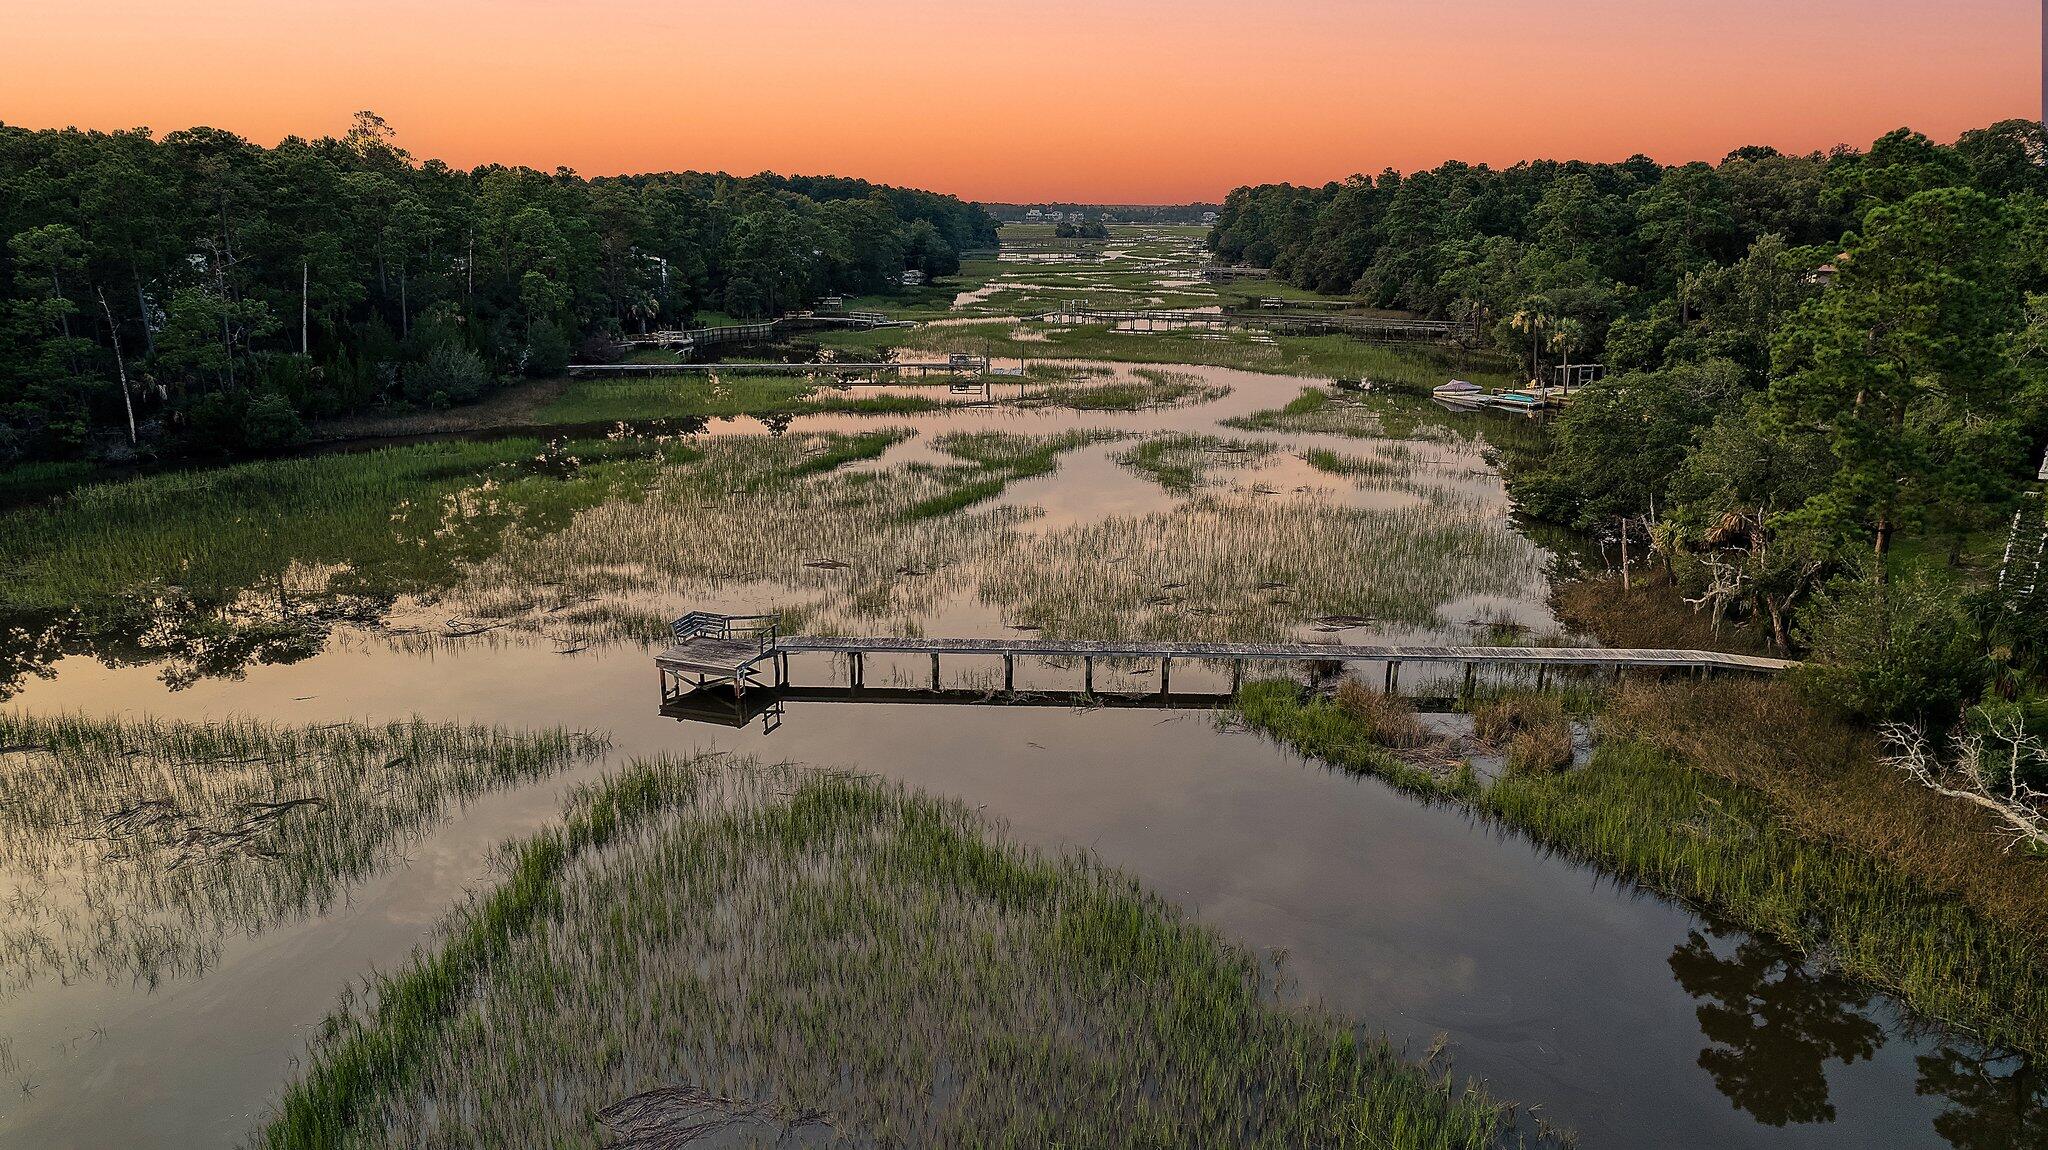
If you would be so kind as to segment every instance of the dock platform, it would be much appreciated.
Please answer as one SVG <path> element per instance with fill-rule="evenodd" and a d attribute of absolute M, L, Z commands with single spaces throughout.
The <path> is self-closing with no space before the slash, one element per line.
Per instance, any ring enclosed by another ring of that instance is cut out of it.
<path fill-rule="evenodd" d="M 1798 665 L 1795 661 L 1693 649 L 1477 646 L 1389 644 L 1176 642 L 1137 640 L 1104 641 L 1030 638 L 851 637 L 782 635 L 773 615 L 729 616 L 695 611 L 672 623 L 673 644 L 656 657 L 665 704 L 689 692 L 685 688 L 726 685 L 742 695 L 750 685 L 759 686 L 762 668 L 772 669 L 776 688 L 790 688 L 790 655 L 823 652 L 845 657 L 847 688 L 862 689 L 866 659 L 871 655 L 929 656 L 932 689 L 939 689 L 942 656 L 1000 657 L 1005 692 L 1014 690 L 1016 660 L 1029 657 L 1078 658 L 1083 663 L 1083 691 L 1092 692 L 1095 660 L 1157 660 L 1159 694 L 1170 694 L 1173 662 L 1229 663 L 1235 690 L 1249 662 L 1305 662 L 1383 665 L 1385 693 L 1398 693 L 1403 664 L 1461 668 L 1468 694 L 1481 667 L 1534 670 L 1539 690 L 1553 671 L 1605 672 L 1617 676 L 1628 670 L 1775 675 Z"/>

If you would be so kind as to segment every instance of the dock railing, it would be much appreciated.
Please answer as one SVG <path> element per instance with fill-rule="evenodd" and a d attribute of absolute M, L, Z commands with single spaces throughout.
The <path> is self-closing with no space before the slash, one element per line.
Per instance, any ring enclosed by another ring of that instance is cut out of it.
<path fill-rule="evenodd" d="M 753 661 L 765 658 L 775 651 L 781 639 L 779 613 L 737 615 L 692 611 L 671 622 L 670 629 L 673 639 L 679 643 L 695 636 L 728 641 L 753 640 L 756 651 Z"/>
<path fill-rule="evenodd" d="M 698 637 L 722 640 L 751 639 L 758 640 L 763 652 L 772 649 L 779 637 L 780 614 L 731 615 L 694 610 L 670 622 L 670 633 L 676 642 Z"/>

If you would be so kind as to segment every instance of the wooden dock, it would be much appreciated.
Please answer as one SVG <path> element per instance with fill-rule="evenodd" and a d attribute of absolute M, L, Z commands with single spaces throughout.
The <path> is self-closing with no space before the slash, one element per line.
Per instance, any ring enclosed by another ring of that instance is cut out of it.
<path fill-rule="evenodd" d="M 1171 694 L 1171 669 L 1175 661 L 1231 664 L 1233 690 L 1240 684 L 1249 662 L 1307 662 L 1382 665 L 1386 693 L 1398 694 L 1403 664 L 1462 669 L 1465 694 L 1470 694 L 1480 669 L 1533 670 L 1540 690 L 1554 671 L 1602 673 L 1617 677 L 1630 669 L 1662 672 L 1776 674 L 1798 665 L 1792 661 L 1701 650 L 1294 643 L 1207 643 L 1041 639 L 783 636 L 774 616 L 726 616 L 696 611 L 672 623 L 673 644 L 656 657 L 664 704 L 700 687 L 727 686 L 742 694 L 751 686 L 762 686 L 762 668 L 772 669 L 775 687 L 790 687 L 790 655 L 823 652 L 845 657 L 848 688 L 862 689 L 868 656 L 929 656 L 932 689 L 939 689 L 942 656 L 1000 657 L 1005 691 L 1014 691 L 1017 659 L 1039 657 L 1082 660 L 1084 693 L 1092 693 L 1096 659 L 1158 661 L 1158 694 Z"/>
<path fill-rule="evenodd" d="M 664 330 L 623 336 L 619 341 L 629 347 L 668 349 L 687 355 L 698 349 L 732 343 L 770 342 L 787 333 L 824 328 L 847 328 L 866 330 L 884 327 L 916 326 L 909 321 L 897 320 L 883 312 L 829 309 L 800 312 L 764 321 L 689 329 Z M 572 371 L 579 367 L 598 365 L 572 365 Z"/>
<path fill-rule="evenodd" d="M 763 361 L 665 364 L 571 364 L 566 370 L 571 376 L 607 376 L 722 374 L 770 374 L 811 378 L 839 384 L 889 385 L 911 379 L 923 380 L 936 376 L 982 377 L 990 365 L 985 356 L 955 356 L 942 360 L 920 361 L 797 363 Z"/>
<path fill-rule="evenodd" d="M 1253 313 L 1172 309 L 1102 309 L 1071 302 L 1058 309 L 1028 319 L 1071 326 L 1106 325 L 1133 331 L 1216 331 L 1251 330 L 1288 334 L 1342 334 L 1369 341 L 1460 343 L 1471 341 L 1477 334 L 1475 325 L 1463 321 L 1265 311 Z"/>

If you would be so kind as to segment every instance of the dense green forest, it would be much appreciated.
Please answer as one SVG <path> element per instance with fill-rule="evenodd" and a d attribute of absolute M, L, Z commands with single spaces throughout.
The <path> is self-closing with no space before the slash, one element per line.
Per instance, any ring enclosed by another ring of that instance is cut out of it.
<path fill-rule="evenodd" d="M 1994 586 L 2012 515 L 2039 522 L 2036 471 L 2048 433 L 2048 159 L 2048 135 L 2037 122 L 2011 121 L 1967 133 L 1950 146 L 1901 129 L 1862 149 L 1794 156 L 1748 147 L 1713 165 L 1526 163 L 1501 171 L 1461 164 L 1311 188 L 1268 186 L 1233 191 L 1208 241 L 1220 259 L 1270 266 L 1300 287 L 1358 293 L 1373 304 L 1478 320 L 1490 339 L 1548 382 L 1560 363 L 1604 363 L 1607 377 L 1575 396 L 1540 450 L 1510 461 L 1511 489 L 1526 514 L 1604 533 L 1611 547 L 1632 545 L 1715 623 L 1748 623 L 1776 648 L 1818 654 L 1817 665 L 1841 668 L 1829 697 L 1869 716 L 1950 712 L 1988 687 L 2013 696 L 2042 665 L 2048 614 Z"/>
<path fill-rule="evenodd" d="M 684 324 L 700 310 L 754 318 L 804 306 L 825 294 L 891 291 L 908 267 L 939 275 L 957 271 L 959 251 L 994 246 L 993 218 L 954 197 L 839 178 L 670 173 L 598 178 L 492 165 L 465 172 L 407 155 L 381 117 L 363 112 L 342 138 L 287 139 L 268 149 L 218 129 L 196 128 L 164 135 L 0 128 L 0 461 L 78 457 L 132 444 L 154 454 L 227 453 L 281 446 L 302 434 L 303 420 L 390 402 L 440 406 L 474 399 L 499 378 L 558 373 L 585 342 L 613 333 Z"/>

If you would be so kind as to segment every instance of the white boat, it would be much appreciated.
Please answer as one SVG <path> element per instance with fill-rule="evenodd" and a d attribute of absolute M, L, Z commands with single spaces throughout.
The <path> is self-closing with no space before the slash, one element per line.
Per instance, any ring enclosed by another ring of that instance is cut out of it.
<path fill-rule="evenodd" d="M 1485 389 L 1467 381 L 1454 379 L 1434 389 L 1432 395 L 1437 401 L 1453 407 L 1464 409 L 1476 409 L 1485 405 L 1487 396 Z"/>

